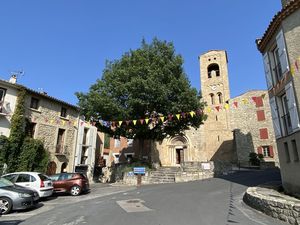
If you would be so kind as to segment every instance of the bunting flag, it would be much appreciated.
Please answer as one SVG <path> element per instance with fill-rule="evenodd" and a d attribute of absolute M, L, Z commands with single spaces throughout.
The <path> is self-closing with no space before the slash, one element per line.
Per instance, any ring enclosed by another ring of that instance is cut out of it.
<path fill-rule="evenodd" d="M 263 100 L 265 98 L 266 94 L 263 94 L 261 96 Z"/>
<path fill-rule="evenodd" d="M 242 99 L 243 104 L 248 104 L 248 100 L 246 99 Z"/>
<path fill-rule="evenodd" d="M 83 126 L 84 122 L 82 121 L 81 120 L 80 125 Z"/>
<path fill-rule="evenodd" d="M 140 119 L 140 122 L 143 126 L 144 120 L 144 119 Z"/>
<path fill-rule="evenodd" d="M 146 124 L 148 124 L 149 120 L 147 117 L 145 120 Z"/>
<path fill-rule="evenodd" d="M 229 108 L 229 104 L 227 102 L 224 107 L 227 111 Z"/>
<path fill-rule="evenodd" d="M 217 106 L 215 107 L 218 112 L 219 112 L 220 108 L 220 106 Z"/>
<path fill-rule="evenodd" d="M 192 111 L 190 113 L 191 117 L 194 117 L 195 113 L 196 112 Z"/>
<path fill-rule="evenodd" d="M 127 127 L 130 123 L 130 120 L 127 120 L 126 123 Z"/>
<path fill-rule="evenodd" d="M 165 117 L 163 116 L 161 116 L 160 119 L 163 123 L 165 119 Z"/>
<path fill-rule="evenodd" d="M 180 120 L 180 114 L 176 114 L 177 119 Z"/>
<path fill-rule="evenodd" d="M 184 112 L 181 113 L 182 118 L 186 118 L 186 113 Z"/>
<path fill-rule="evenodd" d="M 207 107 L 207 113 L 210 113 L 212 111 L 211 107 Z"/>
<path fill-rule="evenodd" d="M 137 121 L 138 120 L 133 120 L 133 124 L 136 125 Z"/>
<path fill-rule="evenodd" d="M 76 126 L 77 124 L 76 120 L 75 122 L 74 120 L 73 125 Z"/>
<path fill-rule="evenodd" d="M 65 121 L 63 119 L 62 123 L 63 127 L 65 125 Z"/>
<path fill-rule="evenodd" d="M 54 120 L 52 118 L 50 121 L 50 124 L 53 124 Z"/>
<path fill-rule="evenodd" d="M 119 126 L 121 126 L 123 121 L 118 121 Z"/>
<path fill-rule="evenodd" d="M 238 108 L 238 102 L 234 101 L 236 102 L 233 102 L 234 107 L 237 108 Z"/>
<path fill-rule="evenodd" d="M 173 115 L 169 114 L 168 116 L 168 120 L 171 121 L 172 121 L 172 119 Z"/>

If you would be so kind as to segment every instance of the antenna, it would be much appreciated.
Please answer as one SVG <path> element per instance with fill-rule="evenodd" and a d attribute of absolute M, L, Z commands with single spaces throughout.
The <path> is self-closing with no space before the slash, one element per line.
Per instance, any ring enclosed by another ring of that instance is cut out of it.
<path fill-rule="evenodd" d="M 14 77 L 18 78 L 22 76 L 24 76 L 25 72 L 23 69 L 19 69 L 21 70 L 15 70 L 10 72 L 11 77 L 12 76 L 16 76 Z"/>

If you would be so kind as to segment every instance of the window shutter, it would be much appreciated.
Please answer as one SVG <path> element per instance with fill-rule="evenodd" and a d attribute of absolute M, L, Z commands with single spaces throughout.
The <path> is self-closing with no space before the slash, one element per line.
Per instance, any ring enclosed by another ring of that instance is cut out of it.
<path fill-rule="evenodd" d="M 269 146 L 269 150 L 270 156 L 272 159 L 274 156 L 273 146 Z"/>
<path fill-rule="evenodd" d="M 263 150 L 262 147 L 258 147 L 257 150 L 258 155 L 259 154 L 263 154 Z"/>
<path fill-rule="evenodd" d="M 294 131 L 299 129 L 300 127 L 299 120 L 296 103 L 294 94 L 292 82 L 289 82 L 285 87 L 287 97 L 288 101 L 288 110 L 290 115 L 292 126 L 292 130 Z"/>
<path fill-rule="evenodd" d="M 270 64 L 268 56 L 268 53 L 265 53 L 263 57 L 264 62 L 264 66 L 265 74 L 267 85 L 268 90 L 269 90 L 273 87 L 272 74 L 271 76 Z"/>
<path fill-rule="evenodd" d="M 281 130 L 279 121 L 277 105 L 276 106 L 276 101 L 275 97 L 272 97 L 270 100 L 270 104 L 272 117 L 273 125 L 276 139 L 277 138 L 278 138 L 282 136 L 281 134 Z"/>
<path fill-rule="evenodd" d="M 284 37 L 283 31 L 281 30 L 276 37 L 277 46 L 279 51 L 279 57 L 282 73 L 283 74 L 287 71 L 289 70 L 288 62 L 287 57 L 285 42 Z"/>

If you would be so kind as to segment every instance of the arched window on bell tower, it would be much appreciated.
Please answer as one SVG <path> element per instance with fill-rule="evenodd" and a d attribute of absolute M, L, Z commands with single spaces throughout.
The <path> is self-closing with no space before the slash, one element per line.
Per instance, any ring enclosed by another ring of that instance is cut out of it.
<path fill-rule="evenodd" d="M 211 104 L 214 105 L 215 104 L 214 101 L 214 94 L 212 92 L 210 95 L 211 100 Z"/>
<path fill-rule="evenodd" d="M 210 64 L 207 69 L 208 74 L 208 78 L 212 78 L 215 74 L 216 77 L 220 76 L 220 74 L 219 65 L 215 63 L 211 64 Z"/>
<path fill-rule="evenodd" d="M 219 92 L 217 93 L 219 104 L 222 104 L 223 103 L 222 94 L 223 93 Z"/>

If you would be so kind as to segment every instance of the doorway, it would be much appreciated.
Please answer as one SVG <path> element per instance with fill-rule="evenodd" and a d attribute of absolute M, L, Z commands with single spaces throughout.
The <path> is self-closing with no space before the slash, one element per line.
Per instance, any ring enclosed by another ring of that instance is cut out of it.
<path fill-rule="evenodd" d="M 176 164 L 182 164 L 180 163 L 184 162 L 184 152 L 183 148 L 176 148 Z"/>

